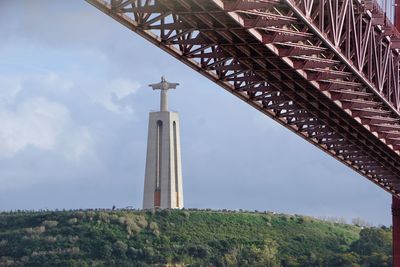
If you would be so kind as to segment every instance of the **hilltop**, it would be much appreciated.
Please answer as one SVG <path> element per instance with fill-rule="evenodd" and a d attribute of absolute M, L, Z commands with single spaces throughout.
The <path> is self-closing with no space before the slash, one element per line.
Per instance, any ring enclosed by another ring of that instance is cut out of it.
<path fill-rule="evenodd" d="M 6 212 L 0 213 L 0 266 L 191 266 L 391 266 L 391 230 L 385 227 L 373 228 L 364 228 L 351 225 L 324 221 L 305 216 L 253 212 L 178 210 L 145 211 L 125 210 L 78 210 L 74 211 Z"/>

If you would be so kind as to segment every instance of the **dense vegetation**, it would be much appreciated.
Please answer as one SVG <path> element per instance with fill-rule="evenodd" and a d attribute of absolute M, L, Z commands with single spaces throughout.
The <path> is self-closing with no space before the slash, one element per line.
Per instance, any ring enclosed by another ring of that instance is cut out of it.
<path fill-rule="evenodd" d="M 363 228 L 351 225 L 323 221 L 308 217 L 268 213 L 163 210 L 159 211 L 98 211 L 13 212 L 0 213 L 0 266 L 190 266 L 381 266 L 391 266 L 391 230 L 384 227 L 376 228 Z"/>

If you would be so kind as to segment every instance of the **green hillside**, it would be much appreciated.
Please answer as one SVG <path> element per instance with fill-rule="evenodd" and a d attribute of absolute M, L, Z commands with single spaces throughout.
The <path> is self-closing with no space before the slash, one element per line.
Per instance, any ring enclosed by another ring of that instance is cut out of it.
<path fill-rule="evenodd" d="M 318 220 L 310 217 L 268 213 L 201 211 L 190 210 L 135 211 L 127 210 L 107 211 L 98 210 L 94 211 L 69 211 L 15 212 L 0 213 L 0 266 L 391 266 L 391 230 L 386 228 L 362 228 L 354 226 Z"/>

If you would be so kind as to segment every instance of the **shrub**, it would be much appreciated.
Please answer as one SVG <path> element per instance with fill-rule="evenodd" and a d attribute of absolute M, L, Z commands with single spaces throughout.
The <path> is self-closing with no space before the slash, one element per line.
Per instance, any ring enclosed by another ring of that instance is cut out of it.
<path fill-rule="evenodd" d="M 71 218 L 66 222 L 70 225 L 72 225 L 77 223 L 78 221 L 78 219 L 76 218 Z"/>
<path fill-rule="evenodd" d="M 120 256 L 121 255 L 125 255 L 126 252 L 128 248 L 127 243 L 126 245 L 123 241 L 119 240 L 114 243 L 114 248 Z"/>
<path fill-rule="evenodd" d="M 0 247 L 3 247 L 7 245 L 8 244 L 8 240 L 7 239 L 4 239 L 0 240 Z"/>
<path fill-rule="evenodd" d="M 30 227 L 28 228 L 24 228 L 24 231 L 28 234 L 32 235 L 36 234 L 40 234 L 44 232 L 45 232 L 46 229 L 45 226 L 39 226 L 37 227 L 33 227 L 35 228 Z"/>
<path fill-rule="evenodd" d="M 57 241 L 57 237 L 51 236 L 46 236 L 45 239 L 46 242 L 49 243 L 55 243 Z"/>
<path fill-rule="evenodd" d="M 48 228 L 52 228 L 58 225 L 58 221 L 52 220 L 46 220 L 42 222 L 42 225 Z"/>

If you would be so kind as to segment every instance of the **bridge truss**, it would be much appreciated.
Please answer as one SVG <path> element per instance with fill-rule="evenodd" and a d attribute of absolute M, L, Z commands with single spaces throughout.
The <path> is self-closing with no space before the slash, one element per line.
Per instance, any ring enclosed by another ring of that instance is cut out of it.
<path fill-rule="evenodd" d="M 237 1 L 203 0 L 85 0 L 108 15 L 206 77 L 367 178 L 393 195 L 400 196 L 400 108 L 399 61 L 400 35 L 375 1 L 343 0 L 241 0 Z"/>

